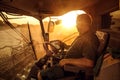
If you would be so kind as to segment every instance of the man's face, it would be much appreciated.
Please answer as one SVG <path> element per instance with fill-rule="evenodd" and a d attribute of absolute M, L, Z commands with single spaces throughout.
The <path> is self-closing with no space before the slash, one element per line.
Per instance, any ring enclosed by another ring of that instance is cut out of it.
<path fill-rule="evenodd" d="M 77 21 L 76 24 L 77 29 L 79 32 L 83 30 L 83 23 L 79 21 Z"/>
<path fill-rule="evenodd" d="M 77 29 L 80 34 L 81 32 L 84 33 L 84 31 L 89 30 L 89 26 L 88 28 L 89 24 L 83 21 L 77 21 L 76 24 Z"/>

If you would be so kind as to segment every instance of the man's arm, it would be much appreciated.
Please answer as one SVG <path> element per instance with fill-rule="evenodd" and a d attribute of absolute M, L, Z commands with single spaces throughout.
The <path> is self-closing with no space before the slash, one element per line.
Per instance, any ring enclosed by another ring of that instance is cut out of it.
<path fill-rule="evenodd" d="M 60 66 L 65 66 L 63 65 L 68 64 L 73 65 L 79 67 L 88 67 L 92 68 L 94 65 L 94 61 L 91 60 L 86 58 L 81 58 L 79 59 L 62 59 L 59 63 Z"/>

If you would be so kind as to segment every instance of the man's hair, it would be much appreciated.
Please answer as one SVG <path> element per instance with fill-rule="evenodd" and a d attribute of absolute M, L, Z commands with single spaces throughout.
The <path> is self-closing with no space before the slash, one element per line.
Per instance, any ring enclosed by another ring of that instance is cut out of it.
<path fill-rule="evenodd" d="M 80 22 L 78 21 L 84 22 L 90 24 L 92 24 L 92 17 L 88 14 L 81 14 L 77 16 L 77 21 Z"/>

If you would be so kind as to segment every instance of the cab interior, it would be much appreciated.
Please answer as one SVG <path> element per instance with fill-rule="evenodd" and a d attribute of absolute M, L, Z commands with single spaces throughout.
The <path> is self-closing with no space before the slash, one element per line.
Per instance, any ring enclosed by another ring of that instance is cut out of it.
<path fill-rule="evenodd" d="M 105 45 L 104 54 L 102 63 L 97 63 L 102 65 L 98 68 L 99 70 L 98 75 L 90 74 L 93 76 L 91 80 L 120 80 L 119 75 L 120 77 L 120 23 L 120 0 L 67 0 L 0 0 L 0 38 L 0 65 L 1 69 L 0 70 L 0 80 L 25 80 L 28 74 L 33 63 L 41 58 L 47 53 L 46 50 L 49 49 L 48 43 L 53 42 L 62 41 L 67 45 L 65 51 L 70 46 L 72 42 L 78 34 L 75 28 L 74 27 L 75 25 L 69 23 L 73 23 L 73 21 L 71 22 L 64 22 L 68 24 L 62 24 L 62 20 L 63 21 L 73 20 L 77 14 L 79 14 L 79 12 L 84 13 L 84 12 L 88 13 L 92 16 L 93 20 L 93 29 L 96 31 L 101 31 L 105 33 L 109 34 L 109 38 L 105 39 L 107 43 L 102 45 Z M 69 66 L 71 67 L 66 67 L 68 70 L 75 69 L 77 73 L 80 69 L 75 67 L 76 68 Z M 75 15 L 71 15 L 63 19 L 62 17 L 75 11 Z M 76 80 L 71 77 L 69 78 L 65 78 L 62 80 Z M 59 46 L 55 45 L 58 49 L 59 51 Z M 34 23 L 37 22 L 37 25 L 31 23 Z M 19 19 L 23 20 L 22 21 L 22 22 L 18 20 Z M 74 16 L 74 18 L 69 17 Z M 85 78 L 81 80 L 86 80 Z M 102 36 L 102 33 L 98 33 L 101 34 Z M 31 22 L 29 21 L 32 20 Z M 20 24 L 17 23 L 22 23 Z"/>

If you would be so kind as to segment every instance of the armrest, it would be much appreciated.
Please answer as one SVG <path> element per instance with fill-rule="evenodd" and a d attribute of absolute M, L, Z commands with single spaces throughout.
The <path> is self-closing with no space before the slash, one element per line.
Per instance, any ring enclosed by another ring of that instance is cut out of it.
<path fill-rule="evenodd" d="M 77 73 L 81 70 L 83 70 L 81 68 L 76 66 L 67 64 L 68 65 L 64 65 L 64 70 L 67 71 L 68 71 L 72 72 Z"/>
<path fill-rule="evenodd" d="M 93 72 L 93 69 L 88 67 L 78 67 L 73 65 L 67 64 L 68 65 L 64 65 L 64 70 L 67 71 L 74 72 L 75 73 L 79 73 L 80 71 L 91 72 L 89 73 Z"/>

